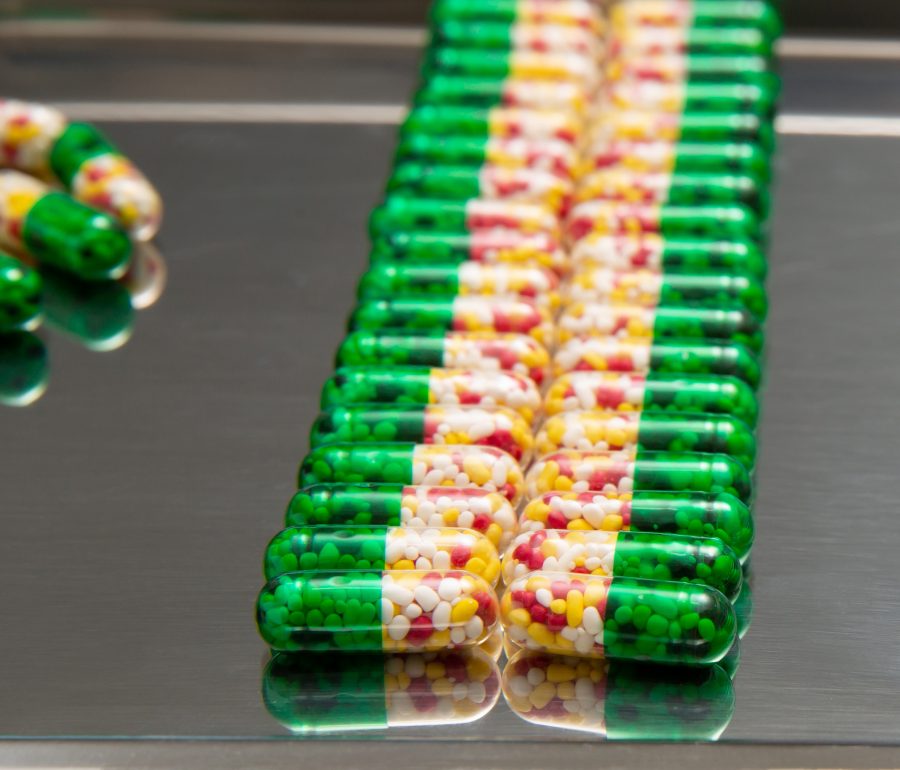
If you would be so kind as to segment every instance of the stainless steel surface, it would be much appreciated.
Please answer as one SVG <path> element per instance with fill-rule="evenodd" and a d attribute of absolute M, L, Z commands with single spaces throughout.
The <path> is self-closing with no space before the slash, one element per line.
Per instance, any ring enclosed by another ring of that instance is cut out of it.
<path fill-rule="evenodd" d="M 319 396 L 366 258 L 365 216 L 379 197 L 395 138 L 391 126 L 113 124 L 108 131 L 160 187 L 168 208 L 160 247 L 169 267 L 169 286 L 158 304 L 138 315 L 132 339 L 121 350 L 99 354 L 50 332 L 51 379 L 48 393 L 30 409 L 0 410 L 2 536 L 0 540 L 0 735 L 11 737 L 151 737 L 288 738 L 262 706 L 259 691 L 263 652 L 251 619 L 263 545 L 279 525 Z M 736 681 L 737 708 L 723 742 L 900 744 L 900 592 L 893 571 L 900 535 L 895 509 L 900 368 L 892 351 L 900 344 L 900 326 L 891 318 L 900 277 L 896 218 L 900 149 L 897 139 L 781 137 L 771 256 L 771 304 L 757 515 L 759 536 L 753 559 L 755 614 Z M 353 60 L 338 52 L 252 48 L 227 71 L 205 64 L 203 48 L 114 46 L 91 53 L 28 41 L 0 72 L 0 91 L 25 98 L 116 99 L 185 98 L 400 103 L 413 83 L 414 53 L 379 50 Z M 897 64 L 881 64 L 869 95 L 820 80 L 817 61 L 788 64 L 785 112 L 816 111 L 863 112 L 896 94 Z M 529 726 L 501 703 L 481 722 L 444 730 L 396 730 L 359 737 L 382 742 L 420 739 L 478 741 L 473 746 L 584 742 L 587 736 Z M 603 747 L 612 762 L 641 766 L 630 750 Z M 296 755 L 312 763 L 325 750 L 309 746 Z M 14 764 L 23 754 L 6 745 L 0 760 Z M 46 748 L 31 755 L 53 765 L 60 759 Z"/>

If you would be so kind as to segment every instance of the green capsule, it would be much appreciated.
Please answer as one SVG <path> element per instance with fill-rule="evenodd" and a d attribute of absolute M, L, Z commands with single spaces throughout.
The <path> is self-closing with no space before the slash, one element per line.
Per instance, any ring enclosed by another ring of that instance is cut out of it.
<path fill-rule="evenodd" d="M 587 110 L 591 92 L 583 84 L 569 81 L 538 80 L 521 78 L 498 79 L 490 78 L 462 77 L 440 73 L 429 77 L 421 86 L 414 96 L 414 105 L 437 105 L 474 106 L 485 108 L 500 106 L 550 110 L 563 110 L 572 115 L 581 115 Z"/>
<path fill-rule="evenodd" d="M 771 120 L 749 112 L 733 114 L 724 113 L 683 112 L 677 116 L 677 135 L 673 141 L 692 142 L 743 142 L 757 144 L 767 152 L 772 152 L 775 145 L 775 134 L 773 124 Z"/>
<path fill-rule="evenodd" d="M 42 280 L 37 272 L 11 256 L 0 252 L 0 333 L 7 333 L 12 331 L 33 329 L 40 323 L 42 308 Z"/>
<path fill-rule="evenodd" d="M 686 339 L 690 338 L 740 343 L 758 355 L 762 350 L 765 342 L 764 332 L 757 317 L 750 312 L 741 307 L 722 309 L 661 304 L 654 310 L 653 339 L 677 338 Z"/>
<path fill-rule="evenodd" d="M 55 142 L 51 151 L 49 161 L 52 170 L 64 186 L 69 187 L 85 162 L 96 157 L 109 154 L 120 155 L 118 149 L 96 127 L 86 123 L 71 123 Z"/>
<path fill-rule="evenodd" d="M 422 69 L 422 76 L 425 81 L 438 73 L 463 77 L 504 79 L 512 77 L 528 78 L 550 82 L 561 82 L 570 81 L 592 85 L 599 75 L 596 63 L 593 59 L 577 53 L 563 52 L 543 52 L 524 50 L 505 50 L 441 46 L 433 46 L 426 51 Z"/>
<path fill-rule="evenodd" d="M 431 5 L 430 20 L 436 26 L 448 21 L 479 20 L 510 24 L 514 22 L 527 23 L 550 23 L 581 27 L 599 32 L 601 17 L 599 11 L 591 0 L 570 0 L 556 8 L 545 3 L 534 4 L 526 0 L 492 0 L 489 4 L 478 0 L 437 0 Z"/>
<path fill-rule="evenodd" d="M 731 55 L 723 56 L 690 53 L 686 54 L 674 54 L 648 55 L 638 54 L 615 58 L 607 68 L 607 76 L 612 83 L 623 78 L 633 78 L 672 83 L 738 83 L 758 85 L 764 88 L 778 90 L 778 79 L 772 71 L 771 61 L 768 57 L 748 55 Z"/>
<path fill-rule="evenodd" d="M 38 400 L 46 390 L 49 374 L 49 360 L 46 348 L 41 339 L 35 335 L 24 331 L 0 334 L 0 404 L 16 407 L 27 406 Z"/>

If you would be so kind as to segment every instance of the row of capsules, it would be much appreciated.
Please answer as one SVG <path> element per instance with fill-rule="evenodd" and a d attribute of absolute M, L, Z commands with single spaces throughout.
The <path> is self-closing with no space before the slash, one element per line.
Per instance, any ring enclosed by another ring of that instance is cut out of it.
<path fill-rule="evenodd" d="M 722 541 L 695 536 L 720 533 L 748 549 L 753 527 L 744 503 L 728 495 L 712 495 L 723 467 L 746 482 L 745 469 L 730 458 L 634 454 L 640 442 L 692 426 L 676 415 L 658 414 L 656 431 L 627 419 L 645 402 L 596 415 L 607 434 L 632 433 L 618 448 L 631 454 L 599 455 L 586 484 L 546 484 L 546 457 L 524 479 L 520 469 L 537 449 L 558 449 L 550 422 L 572 406 L 551 410 L 554 390 L 547 391 L 548 423 L 538 432 L 548 374 L 562 371 L 561 350 L 550 359 L 563 330 L 555 323 L 564 299 L 571 303 L 573 261 L 565 248 L 584 150 L 591 143 L 585 119 L 603 81 L 602 15 L 592 2 L 471 2 L 440 0 L 433 7 L 433 41 L 425 60 L 425 80 L 403 129 L 386 200 L 371 216 L 372 265 L 358 286 L 360 299 L 337 357 L 339 368 L 323 389 L 323 412 L 312 429 L 313 450 L 300 465 L 300 491 L 288 507 L 287 525 L 266 550 L 265 571 L 270 581 L 259 597 L 258 620 L 262 635 L 275 651 L 341 650 L 426 651 L 477 644 L 487 637 L 498 613 L 491 585 L 501 578 L 509 585 L 503 600 L 508 639 L 536 649 L 517 652 L 515 672 L 523 666 L 575 673 L 559 691 L 574 688 L 580 668 L 593 685 L 607 683 L 611 662 L 570 665 L 545 653 L 673 662 L 712 662 L 728 652 L 734 637 L 734 614 L 720 588 L 732 599 L 741 583 L 740 559 Z M 640 389 L 685 412 L 679 393 L 690 390 L 692 402 L 737 400 L 752 412 L 755 397 L 737 381 L 664 376 L 634 374 L 628 395 Z M 556 523 L 557 501 L 542 515 L 540 493 L 558 497 L 566 516 Z M 610 488 L 600 464 L 632 477 Z M 308 670 L 274 658 L 269 671 Z M 521 529 L 516 513 L 526 489 L 532 499 L 522 512 Z M 348 589 L 368 591 L 350 606 Z M 506 696 L 517 709 L 517 679 Z M 548 582 L 531 591 L 529 581 Z"/>

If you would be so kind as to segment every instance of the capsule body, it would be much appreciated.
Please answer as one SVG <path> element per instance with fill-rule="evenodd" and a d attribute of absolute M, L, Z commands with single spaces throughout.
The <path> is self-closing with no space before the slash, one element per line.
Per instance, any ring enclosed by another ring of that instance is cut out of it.
<path fill-rule="evenodd" d="M 614 81 L 607 86 L 606 93 L 609 105 L 614 109 L 635 110 L 650 110 L 673 113 L 689 112 L 729 114 L 747 112 L 768 117 L 774 110 L 779 89 L 777 79 L 769 73 L 762 73 L 759 82 L 743 82 L 694 80 L 684 83 L 662 82 L 631 77 Z"/>
<path fill-rule="evenodd" d="M 440 74 L 470 78 L 489 78 L 501 80 L 508 78 L 516 78 L 555 82 L 575 82 L 590 91 L 596 88 L 599 72 L 595 62 L 592 58 L 570 52 L 539 52 L 527 50 L 506 50 L 438 46 L 426 51 L 422 77 L 427 78 Z"/>
<path fill-rule="evenodd" d="M 600 41 L 589 29 L 577 26 L 546 23 L 506 23 L 495 21 L 460 21 L 449 19 L 431 29 L 433 44 L 482 49 L 491 49 L 546 52 L 575 53 L 595 59 L 599 58 L 601 51 Z"/>
<path fill-rule="evenodd" d="M 733 415 L 752 427 L 756 425 L 759 409 L 756 397 L 749 385 L 736 378 L 720 376 L 689 376 L 624 372 L 583 371 L 566 374 L 552 382 L 545 398 L 543 411 L 550 416 L 562 413 L 587 409 L 600 409 L 629 413 L 649 409 L 671 413 L 708 413 Z"/>
<path fill-rule="evenodd" d="M 606 69 L 606 75 L 609 81 L 650 81 L 654 83 L 679 84 L 707 83 L 726 84 L 738 83 L 756 85 L 778 91 L 778 80 L 771 68 L 771 63 L 768 57 L 749 54 L 695 56 L 690 54 L 670 53 L 658 55 L 637 54 L 613 59 Z"/>
<path fill-rule="evenodd" d="M 374 443 L 370 444 L 330 444 L 313 449 L 301 463 L 298 474 L 298 489 L 317 483 L 334 482 L 341 483 L 386 482 L 431 486 L 474 487 L 500 493 L 514 504 L 518 503 L 523 491 L 523 477 L 518 463 L 507 453 L 491 447 L 471 446 L 442 446 L 399 443 Z"/>
<path fill-rule="evenodd" d="M 481 577 L 493 586 L 500 575 L 500 560 L 496 549 L 486 537 L 472 530 L 444 528 L 421 529 L 398 527 L 316 527 L 294 527 L 283 530 L 271 540 L 264 555 L 264 571 L 267 580 L 289 572 L 316 570 L 385 570 L 389 571 L 461 569 Z"/>
<path fill-rule="evenodd" d="M 306 527 L 377 526 L 415 529 L 457 527 L 476 531 L 484 536 L 497 548 L 505 548 L 517 529 L 516 512 L 503 494 L 482 489 L 441 486 L 417 486 L 386 483 L 370 484 L 317 484 L 300 489 L 289 503 L 285 517 L 286 527 Z"/>
<path fill-rule="evenodd" d="M 514 78 L 507 79 L 462 77 L 451 75 L 436 74 L 425 81 L 416 93 L 414 99 L 415 105 L 441 105 L 474 106 L 485 108 L 498 106 L 545 110 L 559 110 L 583 116 L 592 95 L 580 83 L 570 82 L 557 83 L 545 80 Z"/>
<path fill-rule="evenodd" d="M 733 608 L 725 596 L 713 589 L 693 584 L 540 571 L 516 579 L 508 587 L 501 602 L 501 617 L 504 628 L 514 642 L 527 649 L 592 657 L 697 665 L 712 664 L 724 657 L 736 639 L 736 621 Z"/>
<path fill-rule="evenodd" d="M 26 266 L 12 257 L 0 252 L 0 333 L 32 329 L 40 322 L 41 312 L 42 280 L 38 272 Z"/>
<path fill-rule="evenodd" d="M 489 4 L 473 0 L 438 0 L 431 5 L 430 17 L 433 25 L 438 26 L 448 21 L 463 21 L 474 20 L 500 22 L 508 24 L 521 23 L 540 25 L 549 24 L 578 27 L 588 30 L 596 34 L 602 31 L 602 20 L 598 10 L 590 0 L 555 0 L 551 3 L 544 0 L 497 0 Z"/>
<path fill-rule="evenodd" d="M 336 366 L 385 365 L 423 365 L 435 367 L 460 368 L 494 372 L 508 371 L 529 377 L 539 385 L 546 379 L 549 362 L 549 355 L 543 345 L 533 338 L 523 334 L 500 334 L 492 332 L 421 332 L 414 335 L 403 329 L 376 331 L 360 331 L 350 333 L 340 347 L 336 357 Z"/>
<path fill-rule="evenodd" d="M 642 25 L 629 26 L 618 29 L 612 37 L 610 47 L 612 55 L 618 57 L 685 54 L 722 55 L 737 54 L 770 57 L 773 51 L 772 39 L 761 30 L 749 25 L 730 28 L 680 27 L 658 27 Z"/>
<path fill-rule="evenodd" d="M 728 493 L 747 503 L 752 499 L 752 482 L 748 471 L 740 462 L 726 455 L 688 452 L 622 451 L 624 452 L 561 450 L 544 456 L 535 462 L 529 471 L 525 483 L 529 499 L 550 491 L 566 491 L 579 492 L 598 491 L 613 496 L 630 495 L 635 492 L 665 491 L 705 492 L 711 494 Z"/>
<path fill-rule="evenodd" d="M 326 383 L 322 390 L 321 408 L 359 404 L 381 403 L 401 405 L 424 404 L 459 404 L 477 406 L 503 406 L 514 410 L 530 423 L 541 405 L 541 396 L 534 382 L 528 377 L 510 372 L 491 372 L 468 369 L 447 369 L 424 367 L 409 367 L 370 366 L 339 369 Z"/>
<path fill-rule="evenodd" d="M 782 27 L 777 9 L 767 0 L 743 0 L 737 3 L 726 0 L 696 0 L 692 2 L 664 0 L 632 0 L 617 4 L 610 12 L 610 27 L 616 31 L 622 28 L 644 27 L 688 32 L 699 29 L 707 29 L 716 33 L 746 27 L 760 30 L 770 40 L 777 38 Z"/>
<path fill-rule="evenodd" d="M 53 144 L 66 128 L 66 120 L 63 114 L 54 108 L 39 104 L 10 99 L 0 100 L 0 165 L 13 168 L 31 174 L 43 175 L 49 171 L 48 161 Z"/>
<path fill-rule="evenodd" d="M 345 442 L 365 443 L 398 441 L 429 445 L 469 445 L 488 446 L 503 450 L 520 462 L 530 459 L 534 446 L 534 438 L 529 423 L 517 413 L 504 407 L 490 407 L 447 405 L 398 406 L 387 404 L 335 406 L 319 415 L 311 429 L 310 446 L 314 448 L 326 444 Z"/>
<path fill-rule="evenodd" d="M 474 136 L 485 139 L 489 137 L 506 138 L 525 138 L 533 140 L 553 139 L 575 145 L 582 129 L 582 122 L 564 110 L 535 110 L 501 107 L 486 109 L 445 105 L 416 107 L 407 116 L 401 129 L 404 134 L 425 134 Z"/>
<path fill-rule="evenodd" d="M 748 557 L 754 536 L 753 518 L 748 507 L 734 496 L 726 493 L 642 491 L 627 493 L 574 492 L 548 492 L 532 499 L 523 510 L 518 523 L 522 532 L 544 529 L 575 530 L 600 530 L 608 532 L 631 531 L 718 539 L 734 551 L 743 562 Z"/>
<path fill-rule="evenodd" d="M 257 621 L 262 638 L 276 651 L 298 652 L 309 651 L 432 651 L 478 645 L 490 635 L 497 620 L 497 599 L 491 588 L 481 577 L 458 571 L 409 570 L 392 572 L 372 571 L 320 571 L 291 573 L 278 576 L 263 588 L 257 601 Z"/>

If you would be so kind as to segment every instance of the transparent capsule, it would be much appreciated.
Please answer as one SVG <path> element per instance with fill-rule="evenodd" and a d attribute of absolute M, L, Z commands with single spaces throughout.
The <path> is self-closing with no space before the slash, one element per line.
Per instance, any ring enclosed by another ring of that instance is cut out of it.
<path fill-rule="evenodd" d="M 481 166 L 488 164 L 504 168 L 540 170 L 570 180 L 577 172 L 578 156 L 574 147 L 567 142 L 555 139 L 531 139 L 523 137 L 503 138 L 456 135 L 432 135 L 421 133 L 400 135 L 396 155 L 398 161 L 414 161 L 443 165 Z"/>
<path fill-rule="evenodd" d="M 521 649 L 507 663 L 502 672 L 503 693 L 510 710 L 528 723 L 540 726 L 583 732 L 612 741 L 715 741 L 729 724 L 734 712 L 735 696 L 731 680 L 719 663 L 708 667 L 672 666 L 547 654 Z"/>
<path fill-rule="evenodd" d="M 505 50 L 460 47 L 436 46 L 427 51 L 423 68 L 423 79 L 438 74 L 465 77 L 502 79 L 513 78 L 559 83 L 569 81 L 578 83 L 588 90 L 592 90 L 596 87 L 600 72 L 593 58 L 572 52 L 539 52 L 527 50 Z"/>
<path fill-rule="evenodd" d="M 66 128 L 66 120 L 63 114 L 54 108 L 39 104 L 10 99 L 0 99 L 0 165 L 17 169 L 30 174 L 45 175 L 49 170 L 48 160 L 53 145 Z"/>
<path fill-rule="evenodd" d="M 495 0 L 489 4 L 476 0 L 439 0 L 431 5 L 430 18 L 433 25 L 438 27 L 447 21 L 463 21 L 476 20 L 502 22 L 507 24 L 520 23 L 539 25 L 549 24 L 571 26 L 583 28 L 599 34 L 604 28 L 599 10 L 591 0 Z"/>
<path fill-rule="evenodd" d="M 557 322 L 557 340 L 562 343 L 578 337 L 614 337 L 624 339 L 644 338 L 663 340 L 668 338 L 685 339 L 720 340 L 740 343 L 758 353 L 764 345 L 764 335 L 760 321 L 750 311 L 738 306 L 731 309 L 719 309 L 686 305 L 663 305 L 653 308 L 642 307 L 638 305 L 611 305 L 604 302 L 584 302 L 576 301 L 568 304 Z"/>
<path fill-rule="evenodd" d="M 727 28 L 693 27 L 658 27 L 643 25 L 624 26 L 612 34 L 609 47 L 612 58 L 636 56 L 663 56 L 675 54 L 696 54 L 716 56 L 741 55 L 752 55 L 771 58 L 773 51 L 773 39 L 756 26 L 748 25 Z"/>
<path fill-rule="evenodd" d="M 719 591 L 732 600 L 738 596 L 742 582 L 741 564 L 733 550 L 716 538 L 682 536 L 663 533 L 586 531 L 571 530 L 538 530 L 519 534 L 502 555 L 502 578 L 507 585 L 535 570 L 613 577 L 626 577 L 686 583 L 706 586 Z"/>
<path fill-rule="evenodd" d="M 472 530 L 449 528 L 430 528 L 426 529 L 376 526 L 336 527 L 290 527 L 277 534 L 270 542 L 264 554 L 264 570 L 267 581 L 284 573 L 314 570 L 385 570 L 389 571 L 461 569 L 479 576 L 492 585 L 497 583 L 500 573 L 500 560 L 496 549 L 486 537 Z"/>
<path fill-rule="evenodd" d="M 770 40 L 779 36 L 782 26 L 778 11 L 768 0 L 747 0 L 737 3 L 726 0 L 630 0 L 610 8 L 610 27 L 618 33 L 618 29 L 632 27 L 653 27 L 680 30 L 706 29 L 725 32 L 736 27 L 749 27 L 761 30 Z"/>
<path fill-rule="evenodd" d="M 475 106 L 485 108 L 498 106 L 531 109 L 567 111 L 574 115 L 584 115 L 593 95 L 581 84 L 573 81 L 557 83 L 552 81 L 516 78 L 505 79 L 464 77 L 436 74 L 424 82 L 414 96 L 414 104 L 419 105 L 454 105 Z"/>
<path fill-rule="evenodd" d="M 414 331 L 437 331 L 516 333 L 528 335 L 544 345 L 552 344 L 554 331 L 551 313 L 547 308 L 525 298 L 463 296 L 452 298 L 400 298 L 388 300 L 365 300 L 357 304 L 348 323 L 349 330 L 379 330 L 388 329 Z"/>
<path fill-rule="evenodd" d="M 109 215 L 95 210 L 63 193 L 54 191 L 32 177 L 16 171 L 2 170 L 0 174 L 0 246 L 16 251 L 26 251 L 41 263 L 72 273 L 83 279 L 94 280 L 120 277 L 126 271 L 131 254 L 132 246 L 128 236 Z"/>
<path fill-rule="evenodd" d="M 70 123 L 54 143 L 49 159 L 50 166 L 57 177 L 78 200 L 111 215 L 137 240 L 149 240 L 157 233 L 162 219 L 162 203 L 158 192 L 142 173 L 93 125 L 86 123 Z"/>
<path fill-rule="evenodd" d="M 761 83 L 748 83 L 721 81 L 658 82 L 654 80 L 635 78 L 612 81 L 605 89 L 605 97 L 610 109 L 639 110 L 652 110 L 671 113 L 734 113 L 747 112 L 762 116 L 770 116 L 775 109 L 778 93 L 777 85 L 768 79 Z"/>
<path fill-rule="evenodd" d="M 639 235 L 645 233 L 655 233 L 664 236 L 695 238 L 721 237 L 726 239 L 749 240 L 758 239 L 760 234 L 760 221 L 753 211 L 742 205 L 717 205 L 683 206 L 653 204 L 645 205 L 602 200 L 589 200 L 574 205 L 567 218 L 566 232 L 573 242 L 592 234 L 607 235 Z"/>
<path fill-rule="evenodd" d="M 522 51 L 573 53 L 598 59 L 602 52 L 601 41 L 588 28 L 570 25 L 543 23 L 512 23 L 497 21 L 447 19 L 439 24 L 434 25 L 431 30 L 432 45 Z"/>
<path fill-rule="evenodd" d="M 532 466 L 525 479 L 525 488 L 529 499 L 551 491 L 603 492 L 611 496 L 631 495 L 636 492 L 667 491 L 703 492 L 711 494 L 728 493 L 748 504 L 753 495 L 753 485 L 750 474 L 744 465 L 728 455 L 691 452 L 635 451 L 593 451 L 559 450 L 538 459 Z"/>
<path fill-rule="evenodd" d="M 404 329 L 350 332 L 336 353 L 336 366 L 385 365 L 411 365 L 469 369 L 492 372 L 508 371 L 528 377 L 540 386 L 547 377 L 550 359 L 547 349 L 532 337 L 522 334 L 500 334 L 493 332 L 421 332 L 415 335 Z"/>
<path fill-rule="evenodd" d="M 422 296 L 444 298 L 452 296 L 481 296 L 520 297 L 535 301 L 555 310 L 560 304 L 559 277 L 550 270 L 536 266 L 498 265 L 471 262 L 459 264 L 416 264 L 383 262 L 370 267 L 360 280 L 357 294 L 359 299 L 388 299 L 394 297 L 413 297 Z"/>
<path fill-rule="evenodd" d="M 648 55 L 638 54 L 611 59 L 606 68 L 605 74 L 608 81 L 625 80 L 646 80 L 658 83 L 680 84 L 685 83 L 742 83 L 777 89 L 777 78 L 771 68 L 771 61 L 768 57 L 749 54 L 711 55 L 674 54 Z"/>
<path fill-rule="evenodd" d="M 447 200 L 463 200 L 476 199 L 513 202 L 539 206 L 558 215 L 568 209 L 572 193 L 572 185 L 570 181 L 549 172 L 528 168 L 513 168 L 488 164 L 481 166 L 449 165 L 436 165 L 407 161 L 396 165 L 387 185 L 388 194 Z"/>
<path fill-rule="evenodd" d="M 441 446 L 406 443 L 374 443 L 370 444 L 330 444 L 313 449 L 301 462 L 298 472 L 298 489 L 314 484 L 330 482 L 342 483 L 389 482 L 410 485 L 441 486 L 465 488 L 473 487 L 503 494 L 514 506 L 520 500 L 524 487 L 522 471 L 515 459 L 504 451 L 490 447 L 463 445 Z"/>
<path fill-rule="evenodd" d="M 0 333 L 0 404 L 11 407 L 24 407 L 36 402 L 46 391 L 49 375 L 49 360 L 46 347 L 40 337 L 26 331 Z"/>
<path fill-rule="evenodd" d="M 573 246 L 572 257 L 577 265 L 605 267 L 616 270 L 646 269 L 668 273 L 733 273 L 750 275 L 760 280 L 765 278 L 768 268 L 766 258 L 755 243 L 748 241 L 728 241 L 717 239 L 672 239 L 653 234 L 643 234 L 639 236 L 610 236 L 590 235 Z"/>
<path fill-rule="evenodd" d="M 257 622 L 261 636 L 273 650 L 286 652 L 363 651 L 405 652 L 410 651 L 432 651 L 479 645 L 491 634 L 497 621 L 498 601 L 491 587 L 483 578 L 462 571 L 410 570 L 406 571 L 319 571 L 288 573 L 274 578 L 262 590 L 257 601 Z"/>
<path fill-rule="evenodd" d="M 491 446 L 507 452 L 520 462 L 529 461 L 534 447 L 534 438 L 529 423 L 513 410 L 497 406 L 486 407 L 454 405 L 410 405 L 371 404 L 333 407 L 319 415 L 311 428 L 310 447 L 343 442 L 367 443 L 372 442 L 413 442 L 418 444 Z"/>
<path fill-rule="evenodd" d="M 501 622 L 512 641 L 527 649 L 589 657 L 708 666 L 724 657 L 737 638 L 735 614 L 730 602 L 719 591 L 696 584 L 539 571 L 511 581 L 500 603 Z"/>
<path fill-rule="evenodd" d="M 444 486 L 418 486 L 386 483 L 370 484 L 317 484 L 300 489 L 290 501 L 285 516 L 286 527 L 353 526 L 377 526 L 419 529 L 442 527 L 458 527 L 482 533 L 498 550 L 509 543 L 517 528 L 516 514 L 509 501 L 501 494 L 477 488 L 460 488 Z"/>
<path fill-rule="evenodd" d="M 370 366 L 339 369 L 326 383 L 322 390 L 321 405 L 323 409 L 339 406 L 380 403 L 399 405 L 429 404 L 509 407 L 530 423 L 541 406 L 541 396 L 534 382 L 528 377 L 511 372 L 491 372 L 468 369 L 445 369 L 425 367 L 411 367 Z"/>
<path fill-rule="evenodd" d="M 530 532 L 545 529 L 588 531 L 657 533 L 695 538 L 714 538 L 726 544 L 743 562 L 748 558 L 754 537 L 754 522 L 749 508 L 735 496 L 727 493 L 642 491 L 621 495 L 617 492 L 563 492 L 553 491 L 531 499 L 522 512 L 519 522 L 521 532 Z"/>
<path fill-rule="evenodd" d="M 10 256 L 0 252 L 0 333 L 33 329 L 40 323 L 42 308 L 42 281 L 39 273 Z M 0 110 L 4 103 L 0 102 Z"/>
<path fill-rule="evenodd" d="M 561 276 L 568 274 L 571 266 L 567 252 L 560 244 L 559 239 L 546 233 L 526 234 L 512 230 L 484 230 L 471 233 L 439 233 L 420 231 L 404 231 L 385 234 L 373 242 L 373 248 L 369 258 L 372 264 L 388 261 L 401 261 L 412 264 L 441 264 L 470 261 L 488 264 L 503 264 L 544 267 Z"/>
<path fill-rule="evenodd" d="M 543 424 L 535 439 L 535 448 L 538 453 L 545 454 L 563 449 L 573 449 L 581 451 L 632 450 L 636 449 L 675 452 L 689 451 L 725 454 L 738 460 L 748 469 L 752 469 L 755 463 L 757 449 L 753 430 L 745 423 L 730 415 L 671 413 L 649 410 L 638 412 L 621 412 L 597 410 L 564 412 L 550 417 Z"/>
<path fill-rule="evenodd" d="M 393 728 L 465 724 L 482 718 L 495 706 L 500 694 L 500 673 L 494 660 L 479 647 L 424 653 L 349 653 L 337 656 L 329 653 L 279 653 L 271 659 L 263 675 L 262 696 L 267 710 L 276 721 L 296 735 L 321 735 Z"/>
<path fill-rule="evenodd" d="M 544 401 L 544 412 L 550 416 L 572 411 L 598 409 L 629 413 L 649 409 L 671 413 L 708 413 L 733 415 L 752 427 L 757 424 L 759 405 L 753 389 L 746 383 L 736 378 L 712 375 L 644 374 L 628 372 L 580 371 L 563 375 L 551 384 Z"/>
<path fill-rule="evenodd" d="M 426 105 L 413 108 L 407 116 L 401 128 L 401 134 L 460 135 L 484 138 L 523 138 L 535 141 L 542 140 L 556 140 L 575 145 L 581 135 L 583 124 L 577 117 L 563 110 L 540 110 L 498 107 L 487 109 L 446 105 Z"/>
<path fill-rule="evenodd" d="M 600 371 L 695 375 L 725 375 L 741 379 L 755 389 L 759 386 L 761 375 L 760 364 L 751 351 L 739 343 L 716 342 L 693 340 L 670 340 L 652 341 L 636 338 L 624 340 L 595 337 L 573 339 L 561 345 L 554 358 L 553 369 L 555 376 L 577 371 Z"/>

